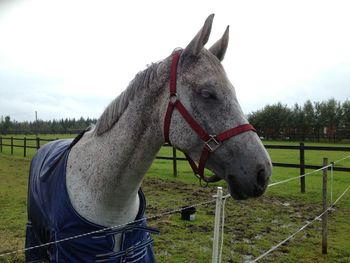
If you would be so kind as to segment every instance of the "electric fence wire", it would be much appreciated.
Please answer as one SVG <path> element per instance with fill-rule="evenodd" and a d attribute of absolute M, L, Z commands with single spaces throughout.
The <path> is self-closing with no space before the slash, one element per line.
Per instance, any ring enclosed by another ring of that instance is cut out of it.
<path fill-rule="evenodd" d="M 3 257 L 9 256 L 14 254 L 21 253 L 31 250 L 49 246 L 64 242 L 70 241 L 71 240 L 80 238 L 95 234 L 101 233 L 107 231 L 113 230 L 124 227 L 125 226 L 129 224 L 141 222 L 144 218 L 136 220 L 130 222 L 114 226 L 108 227 L 95 231 L 93 231 L 86 233 L 58 240 L 46 243 L 31 247 L 15 250 L 13 251 L 0 254 L 0 258 Z M 194 207 L 197 207 L 207 205 L 215 202 L 216 200 L 215 199 L 211 199 L 211 200 L 183 207 L 168 211 L 162 213 L 147 217 L 146 218 L 147 221 L 155 220 L 162 217 L 183 211 L 184 210 Z"/>
<path fill-rule="evenodd" d="M 269 249 L 269 250 L 259 256 L 252 261 L 250 261 L 250 263 L 254 263 L 263 258 L 280 247 L 282 245 L 291 239 L 300 232 L 302 231 L 317 220 L 318 220 L 326 213 L 334 207 L 343 196 L 347 193 L 350 188 L 350 186 L 348 186 L 344 192 L 337 198 L 335 202 L 319 215 L 314 218 L 314 219 L 310 221 L 295 232 L 288 237 Z"/>

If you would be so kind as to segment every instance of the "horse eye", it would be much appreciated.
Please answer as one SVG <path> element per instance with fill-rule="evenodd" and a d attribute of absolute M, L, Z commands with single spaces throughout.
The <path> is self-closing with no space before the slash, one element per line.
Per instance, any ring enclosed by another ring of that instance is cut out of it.
<path fill-rule="evenodd" d="M 200 92 L 200 94 L 203 98 L 208 99 L 215 99 L 216 97 L 214 93 L 213 92 L 206 89 L 202 89 Z"/>

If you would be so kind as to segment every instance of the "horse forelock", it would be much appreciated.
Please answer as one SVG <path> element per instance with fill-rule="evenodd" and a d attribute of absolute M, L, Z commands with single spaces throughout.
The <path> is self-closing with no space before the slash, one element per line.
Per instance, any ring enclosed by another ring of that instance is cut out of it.
<path fill-rule="evenodd" d="M 148 87 L 153 80 L 157 78 L 157 67 L 159 63 L 153 63 L 144 70 L 138 73 L 125 90 L 109 104 L 100 117 L 97 122 L 94 130 L 96 135 L 99 136 L 110 130 L 119 119 L 128 107 L 130 101 L 131 101 L 143 90 Z"/>

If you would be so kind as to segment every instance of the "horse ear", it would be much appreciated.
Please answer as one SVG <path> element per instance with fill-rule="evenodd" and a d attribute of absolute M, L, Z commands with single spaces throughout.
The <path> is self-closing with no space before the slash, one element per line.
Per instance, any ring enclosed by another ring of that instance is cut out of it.
<path fill-rule="evenodd" d="M 188 54 L 194 56 L 198 56 L 200 52 L 204 46 L 207 42 L 208 41 L 211 30 L 212 25 L 214 16 L 214 14 L 210 14 L 207 18 L 202 28 L 201 29 L 194 38 L 188 45 L 185 49 L 183 53 Z"/>
<path fill-rule="evenodd" d="M 221 61 L 223 60 L 228 46 L 229 36 L 229 27 L 228 25 L 221 39 L 216 42 L 209 50 L 213 55 L 214 55 Z"/>

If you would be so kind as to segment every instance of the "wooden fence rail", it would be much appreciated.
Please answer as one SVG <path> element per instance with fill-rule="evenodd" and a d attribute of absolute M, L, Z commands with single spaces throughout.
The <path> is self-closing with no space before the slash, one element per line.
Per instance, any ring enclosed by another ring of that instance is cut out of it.
<path fill-rule="evenodd" d="M 265 148 L 269 149 L 273 149 L 290 150 L 299 151 L 299 163 L 285 163 L 273 162 L 273 166 L 277 167 L 294 168 L 299 169 L 301 175 L 305 174 L 305 169 L 319 169 L 322 167 L 319 165 L 305 164 L 305 151 L 337 151 L 350 152 L 350 147 L 340 146 L 330 147 L 332 146 L 305 146 L 302 142 L 297 145 L 292 146 L 284 145 L 265 145 Z M 27 155 L 27 149 L 39 149 L 43 145 L 42 142 L 48 142 L 58 140 L 58 138 L 54 139 L 32 138 L 26 138 L 4 137 L 0 136 L 0 152 L 3 152 L 3 147 L 10 147 L 12 156 L 15 148 L 23 148 L 23 156 L 26 157 Z M 177 161 L 186 161 L 186 158 L 177 156 L 177 152 L 175 148 L 168 144 L 164 144 L 165 147 L 172 147 L 172 156 L 156 156 L 156 159 L 167 160 L 172 161 L 173 165 L 173 175 L 177 177 Z M 350 167 L 344 167 L 334 166 L 333 171 L 350 172 Z M 304 193 L 305 191 L 305 177 L 301 177 L 300 182 L 301 192 Z M 9 141 L 9 143 L 5 143 L 5 141 Z M 24 143 L 18 143 L 22 141 Z"/>
<path fill-rule="evenodd" d="M 37 137 L 38 138 L 29 138 L 23 137 L 25 138 L 8 137 L 4 137 L 0 136 L 0 152 L 3 152 L 3 147 L 10 147 L 11 151 L 11 155 L 13 155 L 13 152 L 14 148 L 23 148 L 23 156 L 26 157 L 27 153 L 27 149 L 37 149 L 37 150 L 42 146 L 42 142 L 48 142 L 56 140 L 58 140 L 58 138 L 54 139 L 45 139 Z M 5 143 L 6 139 L 10 143 Z M 20 142 L 23 141 L 21 145 Z M 31 144 L 29 143 L 32 142 Z"/>
<path fill-rule="evenodd" d="M 335 151 L 350 152 L 350 147 L 340 146 L 305 146 L 303 142 L 300 142 L 299 145 L 294 146 L 280 145 L 263 145 L 268 149 L 276 149 L 295 150 L 299 150 L 299 164 L 272 162 L 273 166 L 277 167 L 294 168 L 298 168 L 300 171 L 300 175 L 305 175 L 305 169 L 312 169 L 314 170 L 322 168 L 322 166 L 318 165 L 305 164 L 305 150 L 312 151 Z M 350 172 L 350 167 L 345 167 L 333 166 L 333 171 Z M 300 191 L 305 194 L 305 177 L 300 177 Z"/>

